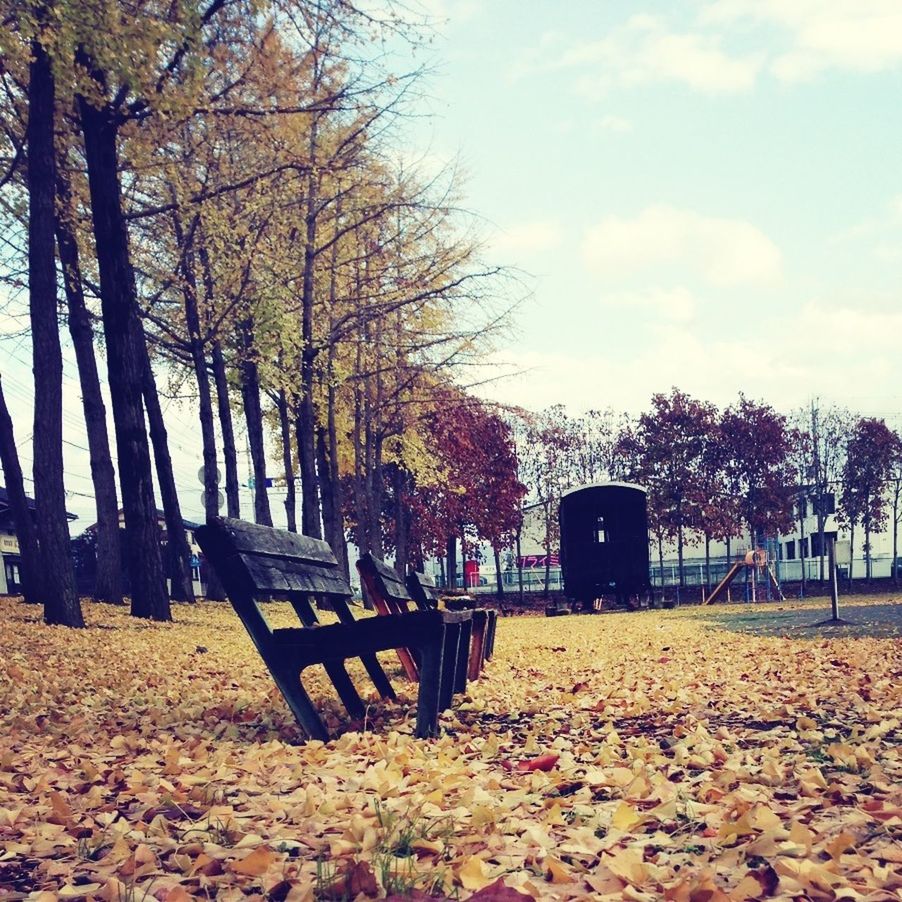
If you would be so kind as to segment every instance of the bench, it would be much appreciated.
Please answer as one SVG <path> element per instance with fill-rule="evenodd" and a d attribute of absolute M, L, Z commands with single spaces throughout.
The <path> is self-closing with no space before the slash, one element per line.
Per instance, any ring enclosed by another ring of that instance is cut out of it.
<path fill-rule="evenodd" d="M 445 644 L 443 650 L 443 666 L 440 706 L 443 711 L 451 706 L 454 692 L 466 692 L 472 625 L 472 612 L 439 611 L 445 624 Z M 356 564 L 366 593 L 379 615 L 386 616 L 407 613 L 415 602 L 395 570 L 380 559 L 367 552 Z M 415 649 L 398 648 L 398 656 L 409 679 L 415 681 L 419 679 L 419 660 Z M 420 609 L 426 611 L 436 611 L 434 607 Z"/>
<path fill-rule="evenodd" d="M 486 660 L 491 660 L 493 655 L 497 616 L 497 612 L 491 609 L 476 607 L 476 601 L 469 598 L 458 600 L 461 610 L 468 610 L 472 615 L 472 643 L 469 661 L 468 676 L 471 680 L 478 679 Z M 422 572 L 412 571 L 408 574 L 406 585 L 411 596 L 420 610 L 434 610 L 438 608 L 440 595 L 433 578 Z M 449 605 L 448 599 L 445 606 Z"/>
<path fill-rule="evenodd" d="M 300 679 L 303 669 L 322 663 L 350 717 L 359 719 L 365 715 L 365 706 L 344 666 L 347 659 L 359 657 L 382 698 L 394 699 L 396 694 L 376 657 L 376 652 L 401 647 L 417 650 L 419 675 L 416 734 L 420 739 L 437 734 L 446 621 L 438 611 L 422 611 L 355 620 L 347 601 L 354 595 L 326 541 L 229 518 L 212 518 L 196 531 L 197 540 L 207 559 L 221 579 L 227 595 L 292 712 L 310 738 L 328 740 L 328 732 Z M 287 599 L 298 616 L 301 627 L 273 629 L 266 620 L 258 601 L 270 597 Z M 320 599 L 329 603 L 341 622 L 321 626 L 311 602 Z"/>

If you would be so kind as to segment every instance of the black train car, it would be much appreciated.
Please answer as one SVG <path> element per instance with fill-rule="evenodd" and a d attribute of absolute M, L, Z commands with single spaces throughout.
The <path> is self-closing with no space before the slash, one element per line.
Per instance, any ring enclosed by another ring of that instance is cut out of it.
<path fill-rule="evenodd" d="M 613 594 L 618 602 L 630 604 L 631 598 L 642 595 L 650 589 L 649 574 L 649 547 L 646 490 L 635 484 L 620 482 L 609 482 L 579 487 L 568 491 L 562 496 L 559 508 L 561 563 L 565 594 L 569 598 L 591 608 L 594 600 Z"/>

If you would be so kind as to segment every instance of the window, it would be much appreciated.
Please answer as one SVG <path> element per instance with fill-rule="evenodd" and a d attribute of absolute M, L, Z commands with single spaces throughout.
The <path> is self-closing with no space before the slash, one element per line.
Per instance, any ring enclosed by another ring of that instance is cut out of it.
<path fill-rule="evenodd" d="M 596 542 L 600 544 L 606 542 L 606 531 L 603 517 L 599 516 L 596 522 Z"/>
<path fill-rule="evenodd" d="M 787 541 L 785 547 L 785 560 L 795 560 L 795 541 Z"/>

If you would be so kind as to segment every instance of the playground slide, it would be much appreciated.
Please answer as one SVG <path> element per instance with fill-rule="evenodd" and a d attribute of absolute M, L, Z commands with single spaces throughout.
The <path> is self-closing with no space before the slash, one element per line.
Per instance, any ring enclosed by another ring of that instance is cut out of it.
<path fill-rule="evenodd" d="M 715 588 L 705 601 L 705 605 L 717 601 L 726 590 L 740 569 L 744 566 L 744 562 L 738 561 L 732 566 L 723 579 Z"/>

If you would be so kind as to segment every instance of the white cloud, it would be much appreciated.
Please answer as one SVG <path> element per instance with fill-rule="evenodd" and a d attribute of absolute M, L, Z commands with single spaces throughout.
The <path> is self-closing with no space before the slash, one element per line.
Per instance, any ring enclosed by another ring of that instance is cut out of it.
<path fill-rule="evenodd" d="M 684 286 L 674 288 L 654 288 L 646 291 L 605 295 L 601 299 L 602 306 L 611 310 L 620 310 L 634 314 L 640 313 L 658 320 L 668 322 L 688 322 L 694 319 L 699 305 L 695 296 Z"/>
<path fill-rule="evenodd" d="M 491 237 L 489 241 L 492 248 L 496 253 L 513 255 L 525 253 L 533 253 L 549 250 L 559 246 L 562 241 L 562 229 L 558 222 L 550 220 L 540 220 L 517 224 L 501 231 Z"/>
<path fill-rule="evenodd" d="M 661 265 L 687 267 L 713 285 L 732 285 L 773 281 L 781 275 L 781 254 L 776 245 L 754 225 L 744 220 L 705 216 L 693 211 L 664 206 L 654 206 L 645 209 L 632 219 L 609 217 L 587 231 L 582 247 L 585 263 L 591 270 L 604 276 L 623 275 Z"/>
<path fill-rule="evenodd" d="M 500 355 L 491 363 L 504 365 L 507 373 L 519 373 L 486 386 L 483 391 L 494 400 L 536 409 L 563 402 L 575 412 L 609 405 L 636 414 L 646 409 L 652 395 L 674 386 L 723 407 L 733 402 L 741 391 L 787 412 L 804 403 L 814 394 L 855 406 L 859 401 L 854 394 L 874 395 L 873 386 L 898 384 L 902 379 L 902 361 L 896 351 L 902 328 L 902 314 L 832 307 L 811 301 L 792 313 L 772 319 L 746 318 L 740 327 L 713 339 L 695 324 L 663 323 L 644 327 L 644 342 L 636 353 L 620 354 L 605 346 L 596 353 L 576 353 L 554 349 L 525 349 Z M 799 335 L 815 336 L 811 341 L 800 341 Z"/>
<path fill-rule="evenodd" d="M 647 15 L 635 15 L 602 39 L 579 41 L 561 49 L 562 41 L 559 35 L 545 36 L 541 46 L 527 53 L 512 71 L 512 78 L 552 70 L 579 69 L 583 71 L 575 83 L 579 92 L 596 98 L 615 86 L 627 86 L 658 82 L 677 82 L 707 94 L 732 94 L 748 91 L 753 87 L 764 60 L 763 54 L 732 55 L 723 49 L 719 34 L 699 31 L 672 32 L 660 18 Z"/>
<path fill-rule="evenodd" d="M 614 115 L 605 115 L 599 122 L 599 126 L 603 129 L 609 131 L 622 134 L 632 131 L 633 125 L 631 121 L 622 117 Z"/>
<path fill-rule="evenodd" d="M 829 69 L 874 73 L 902 66 L 902 4 L 896 0 L 716 0 L 703 11 L 702 22 L 717 26 L 756 22 L 777 27 L 788 33 L 791 46 L 771 59 L 770 69 L 778 79 L 789 82 L 807 81 Z"/>

